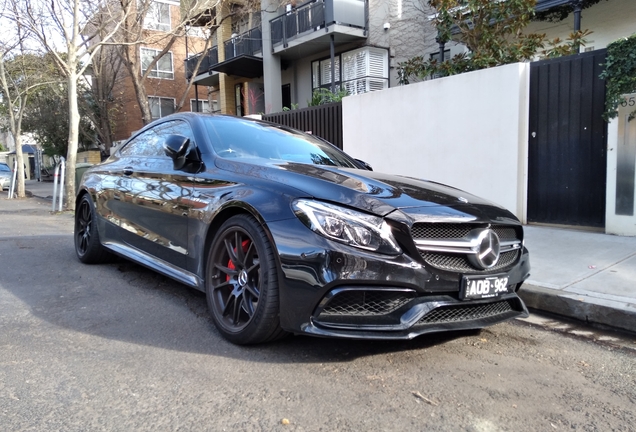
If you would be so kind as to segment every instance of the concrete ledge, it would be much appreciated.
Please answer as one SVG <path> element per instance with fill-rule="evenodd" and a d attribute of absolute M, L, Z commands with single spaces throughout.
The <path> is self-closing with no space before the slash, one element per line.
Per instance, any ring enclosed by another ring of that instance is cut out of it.
<path fill-rule="evenodd" d="M 604 325 L 631 332 L 636 334 L 636 308 L 625 303 L 562 291 L 554 289 L 525 284 L 520 288 L 519 295 L 529 308 L 548 312 L 591 323 Z"/>

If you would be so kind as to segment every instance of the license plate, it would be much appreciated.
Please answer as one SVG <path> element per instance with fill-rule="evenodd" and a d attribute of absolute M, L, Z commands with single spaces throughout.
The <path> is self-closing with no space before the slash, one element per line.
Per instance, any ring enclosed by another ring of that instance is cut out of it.
<path fill-rule="evenodd" d="M 509 293 L 511 289 L 508 285 L 509 279 L 507 275 L 496 275 L 494 276 L 464 276 L 462 283 L 462 290 L 460 294 L 460 299 L 484 299 L 497 297 Z"/>

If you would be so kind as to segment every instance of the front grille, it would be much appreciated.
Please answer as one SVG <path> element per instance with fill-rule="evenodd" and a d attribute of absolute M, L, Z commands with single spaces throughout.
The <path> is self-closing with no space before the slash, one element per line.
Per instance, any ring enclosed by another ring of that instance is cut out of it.
<path fill-rule="evenodd" d="M 514 250 L 508 252 L 502 253 L 496 265 L 486 270 L 477 269 L 471 265 L 465 255 L 431 252 L 420 252 L 422 259 L 431 266 L 441 270 L 461 272 L 469 272 L 500 271 L 509 267 L 518 259 L 520 251 L 518 250 Z"/>
<path fill-rule="evenodd" d="M 464 223 L 415 223 L 411 229 L 411 234 L 414 240 L 420 240 L 418 247 L 421 258 L 430 266 L 440 270 L 465 273 L 483 273 L 506 270 L 512 266 L 518 259 L 520 255 L 520 249 L 515 249 L 502 252 L 496 265 L 488 269 L 474 267 L 469 261 L 466 254 L 466 247 L 470 244 L 472 231 L 486 228 L 488 224 Z M 491 229 L 497 234 L 501 242 L 508 242 L 509 248 L 511 244 L 521 247 L 521 229 L 511 225 L 489 225 Z M 457 251 L 448 250 L 443 252 L 436 251 L 434 242 L 430 247 L 426 244 L 427 239 L 432 242 L 450 240 L 455 241 Z"/>
<path fill-rule="evenodd" d="M 493 317 L 514 311 L 510 300 L 498 301 L 500 302 L 474 305 L 459 305 L 443 306 L 433 310 L 421 318 L 417 324 L 433 324 L 450 323 L 474 320 Z"/>
<path fill-rule="evenodd" d="M 327 304 L 323 309 L 319 316 L 330 315 L 345 316 L 376 316 L 389 314 L 409 302 L 413 296 L 403 292 L 389 291 L 355 290 L 350 290 L 336 294 Z"/>

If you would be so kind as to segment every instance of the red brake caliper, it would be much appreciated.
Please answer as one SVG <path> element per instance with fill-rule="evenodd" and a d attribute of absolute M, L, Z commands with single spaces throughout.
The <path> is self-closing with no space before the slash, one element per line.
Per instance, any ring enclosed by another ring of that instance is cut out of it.
<path fill-rule="evenodd" d="M 243 252 L 246 253 L 248 248 L 249 242 L 249 240 L 244 240 L 241 245 L 242 245 Z M 231 259 L 229 259 L 227 267 L 231 270 L 235 270 L 236 269 Z M 226 274 L 226 282 L 230 282 L 230 276 Z M 234 250 L 236 253 L 236 248 Z"/>

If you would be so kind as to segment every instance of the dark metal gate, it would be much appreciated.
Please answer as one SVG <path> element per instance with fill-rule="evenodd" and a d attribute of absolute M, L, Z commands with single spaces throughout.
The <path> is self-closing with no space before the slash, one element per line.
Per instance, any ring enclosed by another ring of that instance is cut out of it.
<path fill-rule="evenodd" d="M 342 107 L 342 102 L 333 103 L 272 114 L 263 115 L 263 120 L 287 126 L 304 131 L 308 131 L 330 142 L 341 149 L 343 148 Z"/>
<path fill-rule="evenodd" d="M 605 82 L 599 78 L 605 61 L 606 49 L 587 53 L 532 63 L 530 69 L 529 163 L 528 180 L 528 205 L 527 216 L 529 222 L 597 227 L 604 227 L 605 221 L 606 186 L 606 139 L 607 124 L 602 118 L 605 100 Z"/>

